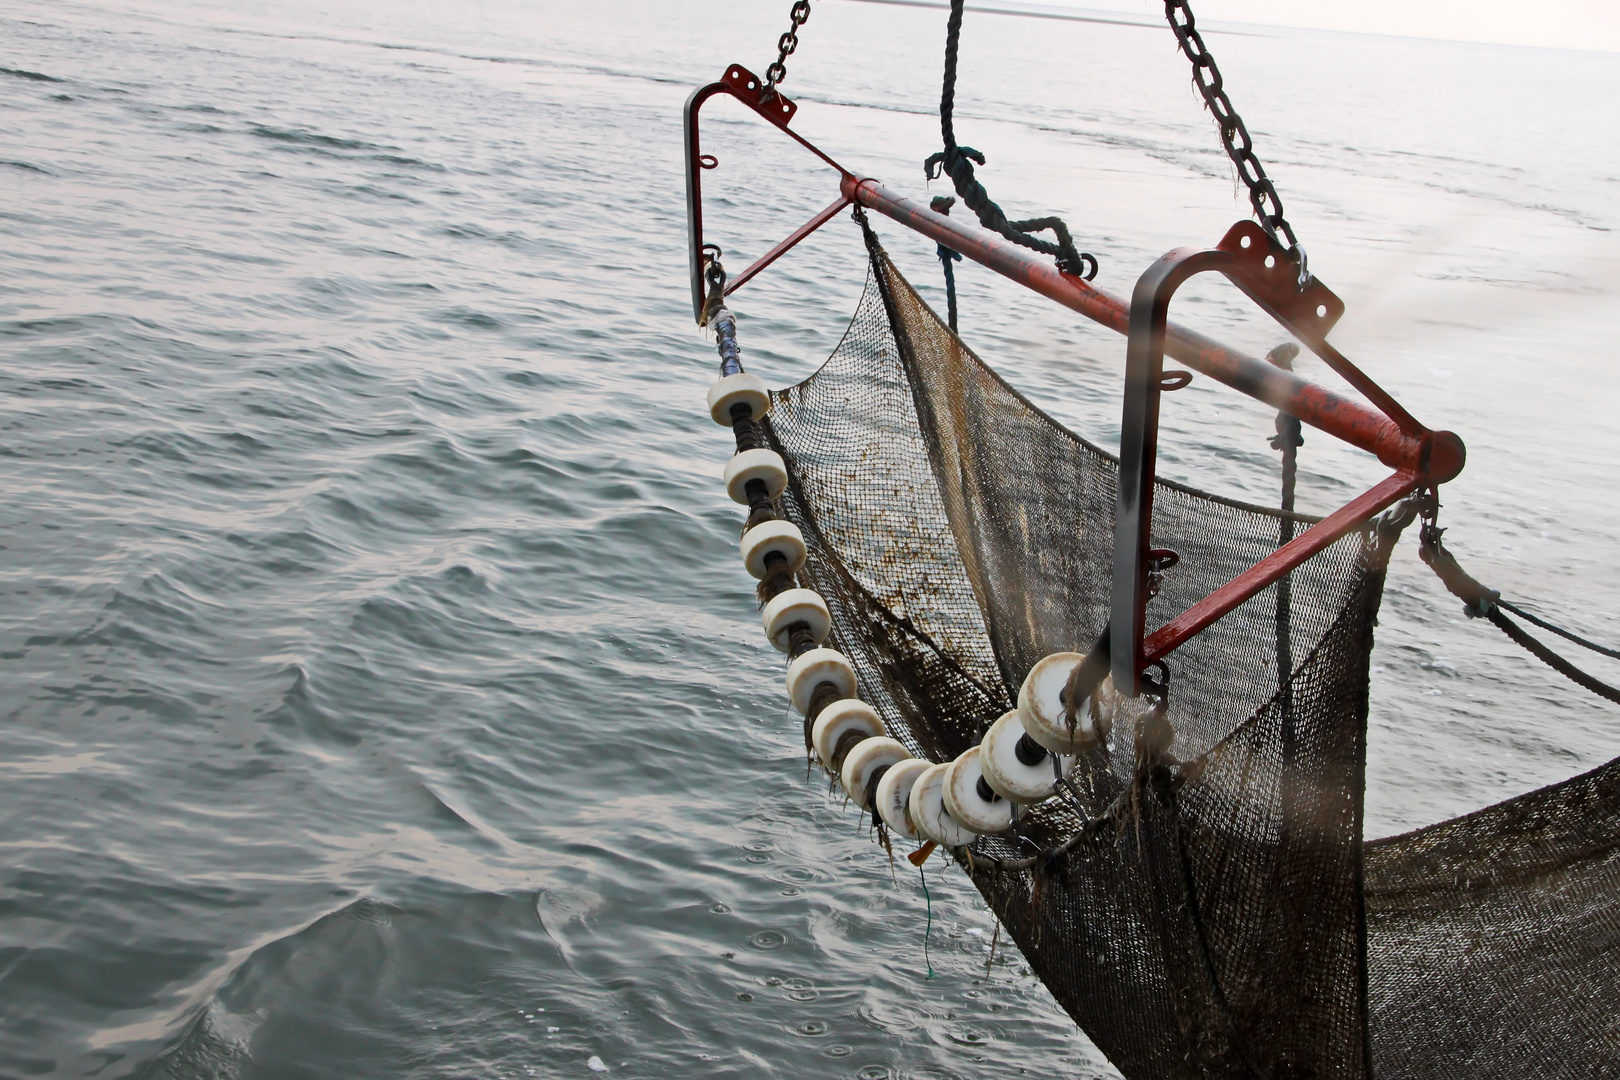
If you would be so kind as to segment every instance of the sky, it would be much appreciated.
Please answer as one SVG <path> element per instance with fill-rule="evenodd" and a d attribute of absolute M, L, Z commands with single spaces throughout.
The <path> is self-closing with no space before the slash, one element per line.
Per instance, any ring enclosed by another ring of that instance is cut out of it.
<path fill-rule="evenodd" d="M 1505 44 L 1620 52 L 1620 0 L 1342 0 L 1190 0 L 1197 19 L 1212 22 L 1236 22 Z M 1163 18 L 1162 0 L 1038 0 L 1029 7 L 1057 7 L 1096 11 L 1113 11 Z M 1019 6 L 1016 0 L 1002 0 L 995 6 Z"/>

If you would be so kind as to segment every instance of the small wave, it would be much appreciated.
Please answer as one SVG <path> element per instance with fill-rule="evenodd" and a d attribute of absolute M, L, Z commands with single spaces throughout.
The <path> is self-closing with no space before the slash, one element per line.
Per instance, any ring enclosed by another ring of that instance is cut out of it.
<path fill-rule="evenodd" d="M 459 891 L 430 896 L 417 889 L 418 902 L 407 906 L 364 895 L 282 935 L 258 943 L 225 975 L 172 1045 L 132 1074 L 143 1080 L 226 1080 L 247 1075 L 401 1076 L 523 1074 L 488 1068 L 488 1050 L 510 1038 L 512 1012 L 575 1024 L 542 990 L 556 969 L 541 970 L 525 982 L 519 1001 L 513 989 L 511 941 L 530 932 L 534 916 L 529 897 Z M 419 1049 L 424 1032 L 434 1032 L 432 1069 L 423 1064 Z M 537 998 L 552 1008 L 534 1008 Z"/>
<path fill-rule="evenodd" d="M 240 1075 L 251 1059 L 250 1044 L 257 1018 L 233 1014 L 215 1002 L 209 1002 L 178 1042 L 149 1063 L 138 1075 L 144 1080 L 174 1080 L 200 1078 L 211 1080 L 229 1080 Z"/>
<path fill-rule="evenodd" d="M 458 307 L 442 313 L 438 317 L 439 321 L 451 323 L 484 330 L 497 330 L 502 328 L 502 323 L 491 315 L 463 307 Z"/>
<path fill-rule="evenodd" d="M 101 328 L 111 321 L 107 316 L 68 316 L 64 317 L 51 317 L 0 322 L 0 337 L 32 335 L 64 335 Z"/>
<path fill-rule="evenodd" d="M 64 80 L 31 70 L 0 67 L 0 75 L 15 77 L 32 81 L 56 83 L 64 82 Z"/>
<path fill-rule="evenodd" d="M 340 193 L 349 196 L 367 197 L 392 201 L 406 202 L 415 205 L 420 205 L 420 201 L 406 194 L 388 191 L 369 184 L 350 186 L 346 185 L 337 189 Z"/>
<path fill-rule="evenodd" d="M 534 899 L 534 914 L 546 936 L 557 950 L 565 965 L 576 972 L 585 962 L 579 951 L 593 932 L 592 928 L 597 918 L 609 905 L 605 896 L 583 887 L 551 887 L 540 890 Z"/>
<path fill-rule="evenodd" d="M 535 897 L 536 916 L 549 934 L 560 930 L 572 921 L 587 925 L 608 905 L 607 899 L 600 893 L 581 887 L 552 887 L 540 890 Z"/>
<path fill-rule="evenodd" d="M 27 162 L 14 160 L 0 160 L 0 164 L 16 169 L 38 173 L 44 175 L 52 175 L 45 169 Z"/>
<path fill-rule="evenodd" d="M 498 244 L 509 246 L 522 246 L 534 243 L 520 232 L 511 231 L 497 232 L 485 229 L 475 224 L 462 224 L 442 227 L 439 231 L 444 235 L 457 239 L 474 239 L 485 240 Z"/>
<path fill-rule="evenodd" d="M 318 742 L 352 748 L 361 742 L 361 737 L 322 707 L 303 667 L 292 663 L 287 668 L 293 675 L 291 686 L 283 693 L 280 703 L 261 718 L 266 727 L 291 729 L 314 739 Z"/>
<path fill-rule="evenodd" d="M 250 128 L 250 133 L 258 137 L 284 143 L 353 151 L 379 148 L 359 140 L 347 139 L 324 135 L 301 129 L 282 129 L 254 123 Z"/>
<path fill-rule="evenodd" d="M 403 155 L 384 153 L 371 155 L 373 160 L 389 164 L 441 173 L 446 171 L 444 166 L 434 163 Z"/>
<path fill-rule="evenodd" d="M 398 909 L 392 905 L 370 897 L 361 897 L 339 913 L 355 920 L 383 927 L 391 926 L 393 922 L 393 915 Z"/>

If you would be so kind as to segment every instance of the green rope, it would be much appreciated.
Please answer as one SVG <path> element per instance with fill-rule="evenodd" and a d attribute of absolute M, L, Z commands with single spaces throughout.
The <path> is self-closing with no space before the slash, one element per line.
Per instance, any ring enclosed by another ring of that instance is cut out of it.
<path fill-rule="evenodd" d="M 925 928 L 924 942 L 925 962 L 927 966 L 926 980 L 932 980 L 936 978 L 935 972 L 932 968 L 929 950 L 929 938 L 931 931 L 932 914 L 931 907 L 931 900 L 926 881 L 926 876 L 923 866 L 918 867 L 927 908 L 927 920 Z"/>

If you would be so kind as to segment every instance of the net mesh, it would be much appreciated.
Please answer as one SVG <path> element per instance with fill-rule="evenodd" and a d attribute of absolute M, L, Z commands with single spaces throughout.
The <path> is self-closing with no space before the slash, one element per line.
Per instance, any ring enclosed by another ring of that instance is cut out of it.
<path fill-rule="evenodd" d="M 1445 1027 L 1444 1018 L 1478 1003 L 1463 981 L 1532 945 L 1572 949 L 1571 920 L 1614 950 L 1617 920 L 1595 897 L 1615 895 L 1614 824 L 1587 838 L 1581 808 L 1597 800 L 1612 808 L 1620 778 L 1593 781 L 1564 811 L 1497 811 L 1370 847 L 1366 868 L 1361 844 L 1368 658 L 1393 533 L 1375 524 L 1343 538 L 1292 574 L 1288 589 L 1261 592 L 1171 655 L 1167 718 L 1176 735 L 1167 753 L 1144 753 L 1133 739 L 1140 716 L 1117 721 L 1109 747 L 1078 762 L 1072 795 L 1025 811 L 1011 836 L 981 837 L 965 862 L 977 886 L 1057 1000 L 1127 1077 L 1344 1077 L 1440 1075 L 1475 1032 Z M 941 762 L 957 756 L 1014 703 L 1023 675 L 1045 654 L 1087 650 L 1109 618 L 1116 460 L 1047 417 L 974 356 L 925 305 L 873 240 L 870 281 L 844 339 L 816 375 L 776 395 L 764 435 L 790 466 L 781 510 L 802 529 L 811 553 L 802 576 L 834 612 L 834 643 L 854 664 L 863 696 L 914 754 Z M 1178 613 L 1278 547 L 1285 515 L 1160 481 L 1155 493 L 1152 543 L 1181 554 L 1149 608 L 1150 626 Z M 1580 834 L 1606 854 L 1573 871 L 1540 854 L 1507 861 L 1526 879 L 1565 874 L 1543 899 L 1528 904 L 1500 874 L 1505 860 L 1479 834 L 1512 847 L 1494 812 L 1537 834 Z M 1608 1060 L 1617 1046 L 1612 998 L 1592 1001 L 1586 1029 L 1606 1033 Z M 1485 911 L 1502 911 L 1521 936 L 1483 947 Z M 1024 870 L 1003 865 L 1080 835 L 1065 852 Z M 1508 986 L 1481 1046 L 1500 1047 L 1495 1018 L 1517 1016 Z M 1527 1032 L 1521 1063 L 1545 1048 Z M 1527 1075 L 1523 1067 L 1474 1075 Z"/>
<path fill-rule="evenodd" d="M 1530 1076 L 1560 1080 L 1620 1076 L 1620 797 L 1620 759 L 1579 776 L 1468 815 L 1365 846 L 1374 1063 L 1379 1077 L 1392 1079 L 1462 1075 L 1503 1080 Z"/>

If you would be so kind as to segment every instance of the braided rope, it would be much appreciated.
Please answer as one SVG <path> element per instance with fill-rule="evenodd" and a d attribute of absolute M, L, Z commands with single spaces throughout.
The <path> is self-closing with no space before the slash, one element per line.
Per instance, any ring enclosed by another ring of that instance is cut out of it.
<path fill-rule="evenodd" d="M 1060 269 L 1087 280 L 1094 278 L 1098 268 L 1095 256 L 1077 250 L 1066 224 L 1056 216 L 1011 221 L 975 176 L 973 166 L 985 164 L 985 156 L 978 150 L 956 143 L 953 118 L 958 51 L 965 0 L 952 0 L 947 30 L 946 52 L 940 110 L 943 150 L 930 156 L 924 163 L 925 174 L 930 181 L 946 173 L 965 205 L 974 211 L 983 226 L 1024 247 L 1054 257 Z M 1051 231 L 1057 238 L 1056 243 L 1031 235 L 1040 231 Z"/>

